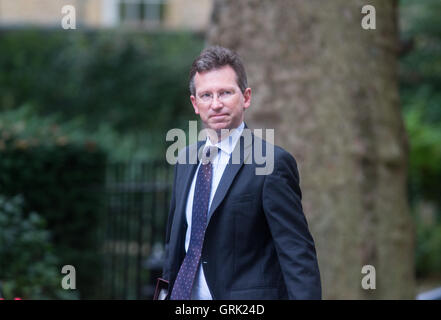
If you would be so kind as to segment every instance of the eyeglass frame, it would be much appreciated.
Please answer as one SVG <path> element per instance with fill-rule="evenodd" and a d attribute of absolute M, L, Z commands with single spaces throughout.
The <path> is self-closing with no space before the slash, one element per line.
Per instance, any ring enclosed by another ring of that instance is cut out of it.
<path fill-rule="evenodd" d="M 222 89 L 217 92 L 216 91 L 217 100 L 224 102 L 231 98 L 232 97 L 237 93 L 236 90 L 232 89 Z M 205 91 L 200 94 L 196 94 L 196 97 L 203 103 L 207 104 L 211 104 L 214 100 L 214 96 L 212 92 Z M 205 94 L 209 94 L 205 100 L 202 96 L 207 95 Z M 225 93 L 229 93 L 228 95 L 224 95 Z"/>

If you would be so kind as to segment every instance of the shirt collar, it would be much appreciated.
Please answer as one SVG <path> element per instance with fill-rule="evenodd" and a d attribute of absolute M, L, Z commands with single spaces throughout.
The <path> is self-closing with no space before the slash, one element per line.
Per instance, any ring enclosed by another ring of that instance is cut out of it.
<path fill-rule="evenodd" d="M 244 127 L 244 123 L 242 120 L 242 122 L 238 127 L 231 131 L 230 135 L 219 142 L 215 144 L 212 143 L 208 137 L 207 137 L 205 145 L 206 146 L 210 147 L 211 146 L 217 147 L 223 151 L 228 154 L 231 154 L 237 142 L 243 131 Z"/>

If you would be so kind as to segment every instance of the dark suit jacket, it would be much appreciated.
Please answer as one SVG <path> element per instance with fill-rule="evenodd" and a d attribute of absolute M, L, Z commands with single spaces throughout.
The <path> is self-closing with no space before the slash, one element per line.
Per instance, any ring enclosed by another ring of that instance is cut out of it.
<path fill-rule="evenodd" d="M 252 135 L 252 142 L 245 145 L 246 141 L 242 135 L 236 146 L 241 152 L 241 164 L 229 163 L 225 169 L 210 208 L 211 217 L 207 224 L 201 260 L 207 283 L 213 299 L 321 299 L 321 283 L 314 243 L 302 210 L 298 171 L 295 159 L 288 152 L 274 145 L 274 171 L 268 175 L 256 175 L 255 170 L 259 165 L 253 162 L 245 165 L 243 160 L 252 158 L 255 143 L 262 143 L 265 151 L 267 142 Z M 188 194 L 192 180 L 197 168 L 197 164 L 181 164 L 175 166 L 174 182 L 166 234 L 165 259 L 163 278 L 169 281 L 169 293 L 171 291 L 181 264 L 185 256 L 185 237 L 187 225 L 185 211 Z M 180 161 L 201 146 L 203 142 L 187 147 L 185 153 L 181 153 Z"/>

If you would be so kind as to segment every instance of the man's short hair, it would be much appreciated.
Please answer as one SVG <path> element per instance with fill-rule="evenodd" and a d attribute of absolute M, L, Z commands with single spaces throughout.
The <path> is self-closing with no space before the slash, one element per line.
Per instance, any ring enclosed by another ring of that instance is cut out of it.
<path fill-rule="evenodd" d="M 190 79 L 189 87 L 191 95 L 195 96 L 196 92 L 194 81 L 194 78 L 196 74 L 221 68 L 228 65 L 235 71 L 237 83 L 243 94 L 248 86 L 247 82 L 247 78 L 244 66 L 238 54 L 229 49 L 219 46 L 211 46 L 202 51 L 200 55 L 193 62 L 189 77 Z"/>

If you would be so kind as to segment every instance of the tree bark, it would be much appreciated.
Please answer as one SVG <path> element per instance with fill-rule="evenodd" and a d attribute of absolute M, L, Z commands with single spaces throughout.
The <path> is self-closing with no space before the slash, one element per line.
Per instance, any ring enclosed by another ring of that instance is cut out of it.
<path fill-rule="evenodd" d="M 252 94 L 252 105 L 245 113 L 245 119 L 250 128 L 275 128 L 275 142 L 293 154 L 298 161 L 303 195 L 303 205 L 316 245 L 321 274 L 324 299 L 411 299 L 415 297 L 414 262 L 414 232 L 409 213 L 406 191 L 407 167 L 407 141 L 400 110 L 397 80 L 398 33 L 397 28 L 397 2 L 393 0 L 334 0 L 330 1 L 310 0 L 215 0 L 211 25 L 207 33 L 208 43 L 222 45 L 237 51 L 244 61 Z M 361 285 L 362 275 L 361 270 L 364 265 L 373 265 L 376 270 L 376 290 L 364 290 Z M 367 4 L 373 5 L 376 10 L 376 30 L 363 30 L 361 7 Z"/>

